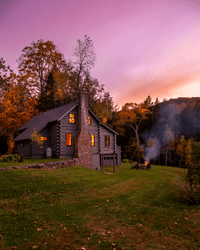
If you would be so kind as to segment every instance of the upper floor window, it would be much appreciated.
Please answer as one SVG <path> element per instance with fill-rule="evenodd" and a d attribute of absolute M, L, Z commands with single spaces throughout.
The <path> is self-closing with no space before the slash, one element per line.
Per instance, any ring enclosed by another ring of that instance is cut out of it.
<path fill-rule="evenodd" d="M 91 116 L 88 116 L 88 124 L 91 125 Z"/>
<path fill-rule="evenodd" d="M 95 146 L 95 135 L 91 135 L 91 142 L 92 146 Z"/>
<path fill-rule="evenodd" d="M 110 137 L 111 136 L 107 135 L 105 137 L 105 146 L 110 146 Z"/>
<path fill-rule="evenodd" d="M 71 146 L 72 144 L 72 134 L 66 134 L 66 144 L 67 146 Z"/>
<path fill-rule="evenodd" d="M 69 122 L 71 123 L 75 123 L 75 114 L 69 114 Z"/>

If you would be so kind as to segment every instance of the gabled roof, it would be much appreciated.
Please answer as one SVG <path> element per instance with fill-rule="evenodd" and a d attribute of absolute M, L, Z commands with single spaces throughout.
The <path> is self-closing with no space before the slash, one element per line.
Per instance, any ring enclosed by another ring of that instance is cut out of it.
<path fill-rule="evenodd" d="M 89 110 L 99 123 L 114 133 L 118 135 L 118 133 L 109 127 L 100 120 L 93 112 L 89 107 Z"/>
<path fill-rule="evenodd" d="M 76 107 L 78 106 L 78 101 L 72 103 L 60 106 L 60 107 L 49 110 L 34 117 L 20 128 L 18 131 L 21 132 L 13 141 L 20 141 L 30 139 L 32 134 L 34 130 L 35 129 L 38 133 L 48 125 L 48 123 L 56 121 L 59 121 Z M 114 133 L 118 135 L 118 133 L 110 128 L 106 125 L 100 121 L 100 120 L 93 112 L 89 107 L 89 110 L 96 119 L 100 124 Z"/>
<path fill-rule="evenodd" d="M 49 110 L 34 117 L 20 128 L 18 131 L 24 131 L 16 137 L 13 141 L 19 141 L 29 139 L 31 138 L 31 134 L 33 133 L 34 129 L 38 132 L 39 132 L 44 128 L 46 127 L 48 123 L 55 121 L 59 121 L 60 120 L 72 110 L 77 106 L 78 106 L 78 102 L 77 101 L 72 103 L 60 106 L 60 107 Z"/>

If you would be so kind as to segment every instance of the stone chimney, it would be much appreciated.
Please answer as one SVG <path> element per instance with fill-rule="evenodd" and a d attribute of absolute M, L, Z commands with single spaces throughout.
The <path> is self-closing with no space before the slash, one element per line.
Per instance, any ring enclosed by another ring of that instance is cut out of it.
<path fill-rule="evenodd" d="M 93 168 L 92 159 L 92 150 L 91 137 L 89 133 L 88 122 L 88 113 L 89 99 L 89 95 L 85 92 L 82 91 L 78 92 L 77 98 L 79 103 L 78 108 L 78 132 L 75 138 L 75 158 L 79 158 L 79 164 L 84 167 L 91 168 Z"/>

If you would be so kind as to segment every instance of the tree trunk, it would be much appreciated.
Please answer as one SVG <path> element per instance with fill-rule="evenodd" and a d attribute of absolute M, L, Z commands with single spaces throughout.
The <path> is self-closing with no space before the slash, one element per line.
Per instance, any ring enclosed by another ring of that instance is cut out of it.
<path fill-rule="evenodd" d="M 166 155 L 165 162 L 165 166 L 167 166 L 168 156 L 168 146 L 166 149 Z"/>
<path fill-rule="evenodd" d="M 181 167 L 182 159 L 182 154 L 181 157 L 179 164 L 179 169 Z"/>
<path fill-rule="evenodd" d="M 136 133 L 137 144 L 138 150 L 138 162 L 141 163 L 140 160 L 140 147 L 139 136 L 137 132 Z"/>

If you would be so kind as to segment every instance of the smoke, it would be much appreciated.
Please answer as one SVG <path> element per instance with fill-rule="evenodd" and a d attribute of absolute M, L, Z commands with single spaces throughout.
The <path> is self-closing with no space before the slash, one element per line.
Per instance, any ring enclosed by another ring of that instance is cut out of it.
<path fill-rule="evenodd" d="M 160 145 L 159 140 L 158 142 L 157 138 L 151 139 L 151 137 L 148 141 L 151 145 L 147 148 L 145 150 L 145 163 L 150 161 L 152 159 L 156 158 L 159 153 Z"/>
<path fill-rule="evenodd" d="M 159 155 L 161 146 L 164 144 L 168 143 L 173 140 L 177 136 L 183 135 L 187 137 L 191 137 L 197 135 L 195 134 L 200 133 L 200 110 L 199 99 L 193 98 L 189 99 L 190 101 L 186 98 L 176 99 L 165 102 L 159 104 L 159 109 L 155 113 L 155 118 L 156 122 L 153 126 L 151 130 L 142 134 L 142 137 L 145 139 L 147 146 L 144 153 L 145 158 L 145 162 L 155 158 Z"/>

